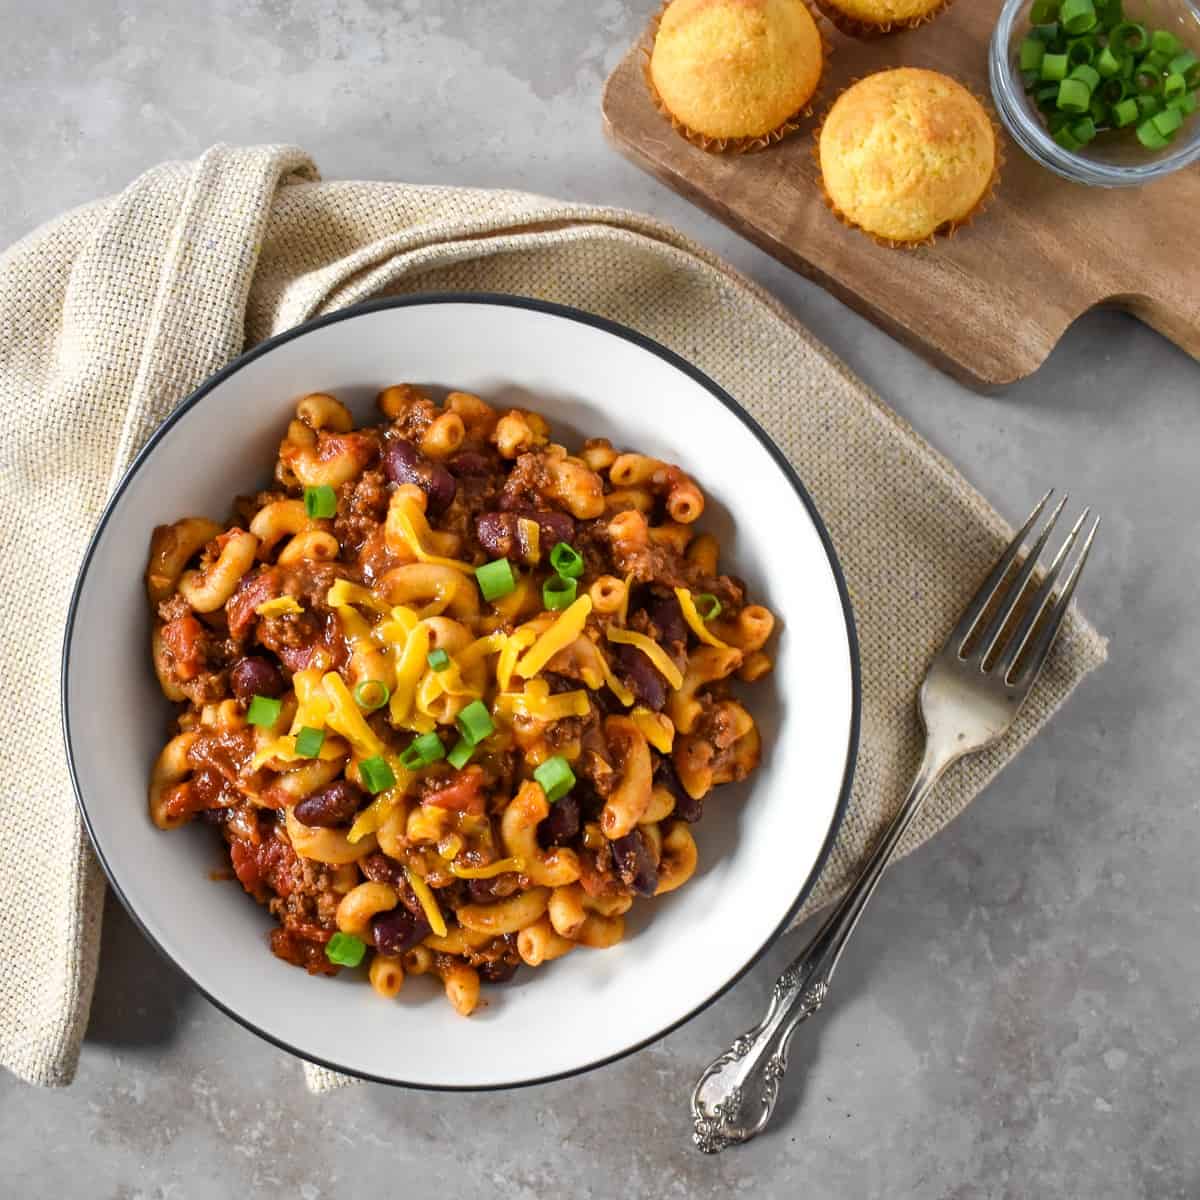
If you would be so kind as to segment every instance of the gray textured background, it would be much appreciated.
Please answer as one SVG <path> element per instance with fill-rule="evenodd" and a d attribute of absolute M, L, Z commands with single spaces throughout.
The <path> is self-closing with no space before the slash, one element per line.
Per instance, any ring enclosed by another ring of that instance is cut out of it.
<path fill-rule="evenodd" d="M 697 1068 L 759 1014 L 773 977 L 799 942 L 789 938 L 716 1006 L 658 1045 L 586 1078 L 509 1094 L 470 1096 L 405 1093 L 371 1085 L 317 1100 L 305 1094 L 296 1065 L 212 1009 L 109 905 L 97 995 L 78 1080 L 70 1091 L 39 1092 L 0 1076 L 0 1193 L 13 1196 L 199 1198 L 283 1194 L 302 1200 L 357 1194 L 677 1198 L 741 1192 L 751 1197 L 1195 1197 L 1200 1194 L 1200 979 L 1195 725 L 1200 673 L 1196 607 L 1200 368 L 1129 317 L 1096 313 L 1082 319 L 1036 377 L 1000 397 L 977 397 L 938 374 L 819 290 L 776 264 L 626 164 L 603 144 L 597 107 L 602 80 L 644 21 L 655 0 L 490 0 L 488 4 L 282 0 L 136 3 L 0 0 L 0 244 L 65 208 L 119 188 L 158 159 L 194 156 L 211 142 L 295 141 L 313 152 L 325 175 L 516 187 L 645 210 L 678 225 L 770 288 L 1013 519 L 1051 482 L 1098 506 L 1106 522 L 1080 598 L 1112 643 L 1112 657 L 1031 749 L 947 832 L 891 872 L 850 951 L 822 1017 L 799 1036 L 776 1128 L 743 1151 L 707 1160 L 689 1148 L 685 1098 Z"/>

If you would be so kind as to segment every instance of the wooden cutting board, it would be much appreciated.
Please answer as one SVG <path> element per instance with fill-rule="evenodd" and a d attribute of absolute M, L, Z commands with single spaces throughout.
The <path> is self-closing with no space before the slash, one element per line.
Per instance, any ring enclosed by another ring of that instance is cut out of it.
<path fill-rule="evenodd" d="M 1141 189 L 1101 189 L 1072 184 L 1038 166 L 1004 135 L 1006 162 L 996 196 L 986 211 L 958 235 L 912 251 L 885 248 L 834 220 L 822 200 L 813 153 L 813 129 L 832 98 L 853 79 L 877 70 L 902 65 L 931 67 L 954 75 L 982 96 L 988 96 L 987 46 L 1002 0 L 962 0 L 925 28 L 869 42 L 855 41 L 825 27 L 833 49 L 816 114 L 797 133 L 768 150 L 748 155 L 709 155 L 678 136 L 649 100 L 643 77 L 643 46 L 634 46 L 607 80 L 602 100 L 607 134 L 622 154 L 771 254 L 819 283 L 919 353 L 972 386 L 991 390 L 1036 371 L 1077 316 L 1097 305 L 1116 305 L 1133 313 L 1194 356 L 1200 356 L 1200 165 Z"/>

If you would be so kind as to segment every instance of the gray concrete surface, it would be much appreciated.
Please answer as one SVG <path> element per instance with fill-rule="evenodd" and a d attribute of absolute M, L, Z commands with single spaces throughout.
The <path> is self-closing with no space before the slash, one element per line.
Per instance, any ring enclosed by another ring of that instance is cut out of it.
<path fill-rule="evenodd" d="M 508 186 L 643 209 L 677 224 L 766 285 L 1013 518 L 1051 481 L 1098 506 L 1106 523 L 1081 594 L 1086 611 L 1113 640 L 1111 666 L 1088 682 L 1048 731 L 954 826 L 891 873 L 850 952 L 823 1016 L 799 1036 L 776 1128 L 744 1151 L 706 1160 L 689 1146 L 685 1099 L 698 1066 L 759 1014 L 772 979 L 798 942 L 783 943 L 720 1003 L 657 1046 L 585 1078 L 505 1095 L 410 1094 L 371 1085 L 316 1100 L 305 1093 L 295 1064 L 212 1009 L 110 905 L 97 996 L 78 1080 L 69 1091 L 40 1092 L 0 1077 L 0 1196 L 206 1199 L 263 1196 L 694 1197 L 1186 1198 L 1200 1196 L 1200 909 L 1196 789 L 1200 646 L 1194 610 L 1200 563 L 1200 367 L 1156 335 L 1121 314 L 1089 314 L 1036 376 L 1001 397 L 978 397 L 938 374 L 821 291 L 776 264 L 626 164 L 604 145 L 597 114 L 600 83 L 653 7 L 653 0 L 491 0 L 486 4 L 400 0 L 214 0 L 0 1 L 0 244 L 69 206 L 111 191 L 160 158 L 193 156 L 213 141 L 296 141 L 314 153 L 325 175 Z"/>

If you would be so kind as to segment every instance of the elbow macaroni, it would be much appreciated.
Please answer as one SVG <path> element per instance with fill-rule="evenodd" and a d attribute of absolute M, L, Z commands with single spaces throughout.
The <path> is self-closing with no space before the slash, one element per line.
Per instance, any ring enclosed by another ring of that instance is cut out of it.
<path fill-rule="evenodd" d="M 275 488 L 239 505 L 240 526 L 191 517 L 154 530 L 144 582 L 157 619 L 150 644 L 153 667 L 166 698 L 184 708 L 151 773 L 148 802 L 153 824 L 172 830 L 204 812 L 221 831 L 242 886 L 276 915 L 287 934 L 275 952 L 325 974 L 335 970 L 323 947 L 336 934 L 363 942 L 366 978 L 379 997 L 397 998 L 407 975 L 433 975 L 458 1013 L 472 1013 L 485 983 L 565 957 L 578 946 L 603 949 L 621 942 L 634 898 L 678 890 L 696 871 L 698 850 L 687 823 L 711 789 L 749 775 L 761 757 L 761 738 L 750 711 L 728 693 L 731 677 L 751 684 L 771 670 L 772 612 L 745 600 L 741 582 L 719 574 L 719 542 L 695 527 L 705 500 L 696 482 L 673 464 L 593 437 L 572 455 L 536 411 L 494 408 L 477 395 L 452 391 L 441 405 L 411 384 L 382 389 L 377 402 L 389 425 L 361 429 L 338 398 L 318 391 L 300 398 L 279 448 Z M 512 590 L 488 599 L 475 570 L 493 558 L 477 522 L 483 514 L 519 535 L 524 557 L 510 562 Z M 574 597 L 547 610 L 552 548 L 561 539 L 581 555 Z M 413 446 L 419 470 L 405 483 L 387 483 L 380 456 L 396 436 Z M 388 913 L 388 930 L 412 928 L 407 950 L 375 949 L 376 919 Z M 326 486 L 334 490 L 334 515 L 310 518 L 304 489 Z M 690 597 L 715 594 L 721 609 L 707 623 Z M 553 786 L 568 765 L 566 794 Z"/>

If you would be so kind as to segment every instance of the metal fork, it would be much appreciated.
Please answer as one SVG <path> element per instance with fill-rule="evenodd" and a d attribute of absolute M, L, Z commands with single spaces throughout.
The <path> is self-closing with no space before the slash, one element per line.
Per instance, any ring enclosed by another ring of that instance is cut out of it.
<path fill-rule="evenodd" d="M 1050 500 L 1052 490 L 1043 497 L 975 595 L 929 669 L 919 693 L 919 708 L 926 734 L 925 754 L 907 797 L 851 887 L 810 942 L 776 981 L 765 1017 L 705 1069 L 692 1093 L 693 1141 L 701 1151 L 712 1154 L 755 1137 L 769 1124 L 787 1066 L 789 1042 L 798 1025 L 820 1009 L 842 952 L 900 842 L 938 779 L 958 758 L 993 744 L 1009 729 L 1038 676 L 1057 635 L 1099 526 L 1096 519 L 1061 590 L 1053 592 L 1090 511 L 1084 509 L 1027 605 L 1021 607 L 1041 555 L 1067 500 L 1064 496 L 1009 582 L 1023 545 Z"/>

